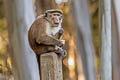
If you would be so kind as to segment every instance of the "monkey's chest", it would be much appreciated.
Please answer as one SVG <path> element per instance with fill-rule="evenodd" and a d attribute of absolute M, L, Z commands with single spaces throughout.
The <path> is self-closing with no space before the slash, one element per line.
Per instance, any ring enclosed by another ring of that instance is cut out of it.
<path fill-rule="evenodd" d="M 46 33 L 51 36 L 56 34 L 58 31 L 59 33 L 60 27 L 52 27 L 48 26 L 46 30 Z"/>

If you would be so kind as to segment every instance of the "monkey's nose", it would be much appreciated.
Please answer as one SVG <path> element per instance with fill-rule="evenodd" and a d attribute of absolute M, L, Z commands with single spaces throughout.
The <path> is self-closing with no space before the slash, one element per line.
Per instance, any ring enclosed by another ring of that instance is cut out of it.
<path fill-rule="evenodd" d="M 59 23 L 59 18 L 57 17 L 54 18 L 54 23 L 57 24 Z"/>
<path fill-rule="evenodd" d="M 59 23 L 59 20 L 57 19 L 54 20 L 56 25 L 57 24 Z"/>

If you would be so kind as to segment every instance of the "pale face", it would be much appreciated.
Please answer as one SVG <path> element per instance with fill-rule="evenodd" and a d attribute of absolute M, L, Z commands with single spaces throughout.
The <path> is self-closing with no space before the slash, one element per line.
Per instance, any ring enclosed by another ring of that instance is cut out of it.
<path fill-rule="evenodd" d="M 62 23 L 62 14 L 61 14 L 57 12 L 53 12 L 55 13 L 50 13 L 48 14 L 48 18 L 49 18 L 51 23 L 53 27 L 57 27 L 58 25 Z"/>

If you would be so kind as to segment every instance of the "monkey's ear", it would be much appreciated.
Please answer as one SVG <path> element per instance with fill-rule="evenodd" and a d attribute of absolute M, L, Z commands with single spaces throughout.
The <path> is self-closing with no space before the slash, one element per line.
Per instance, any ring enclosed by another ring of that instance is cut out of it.
<path fill-rule="evenodd" d="M 46 10 L 44 14 L 45 17 L 48 17 L 49 10 Z"/>
<path fill-rule="evenodd" d="M 47 12 L 45 12 L 44 15 L 44 17 L 47 17 Z"/>

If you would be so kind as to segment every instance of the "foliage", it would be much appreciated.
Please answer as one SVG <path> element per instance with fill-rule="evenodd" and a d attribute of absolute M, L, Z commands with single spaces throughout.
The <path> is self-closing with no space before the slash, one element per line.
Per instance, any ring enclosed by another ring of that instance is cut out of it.
<path fill-rule="evenodd" d="M 7 60 L 9 58 L 8 53 L 8 35 L 7 24 L 5 16 L 4 5 L 3 4 L 3 0 L 0 0 L 0 72 L 7 72 L 8 70 L 9 64 L 8 66 Z M 11 62 L 9 59 L 8 61 Z"/>

